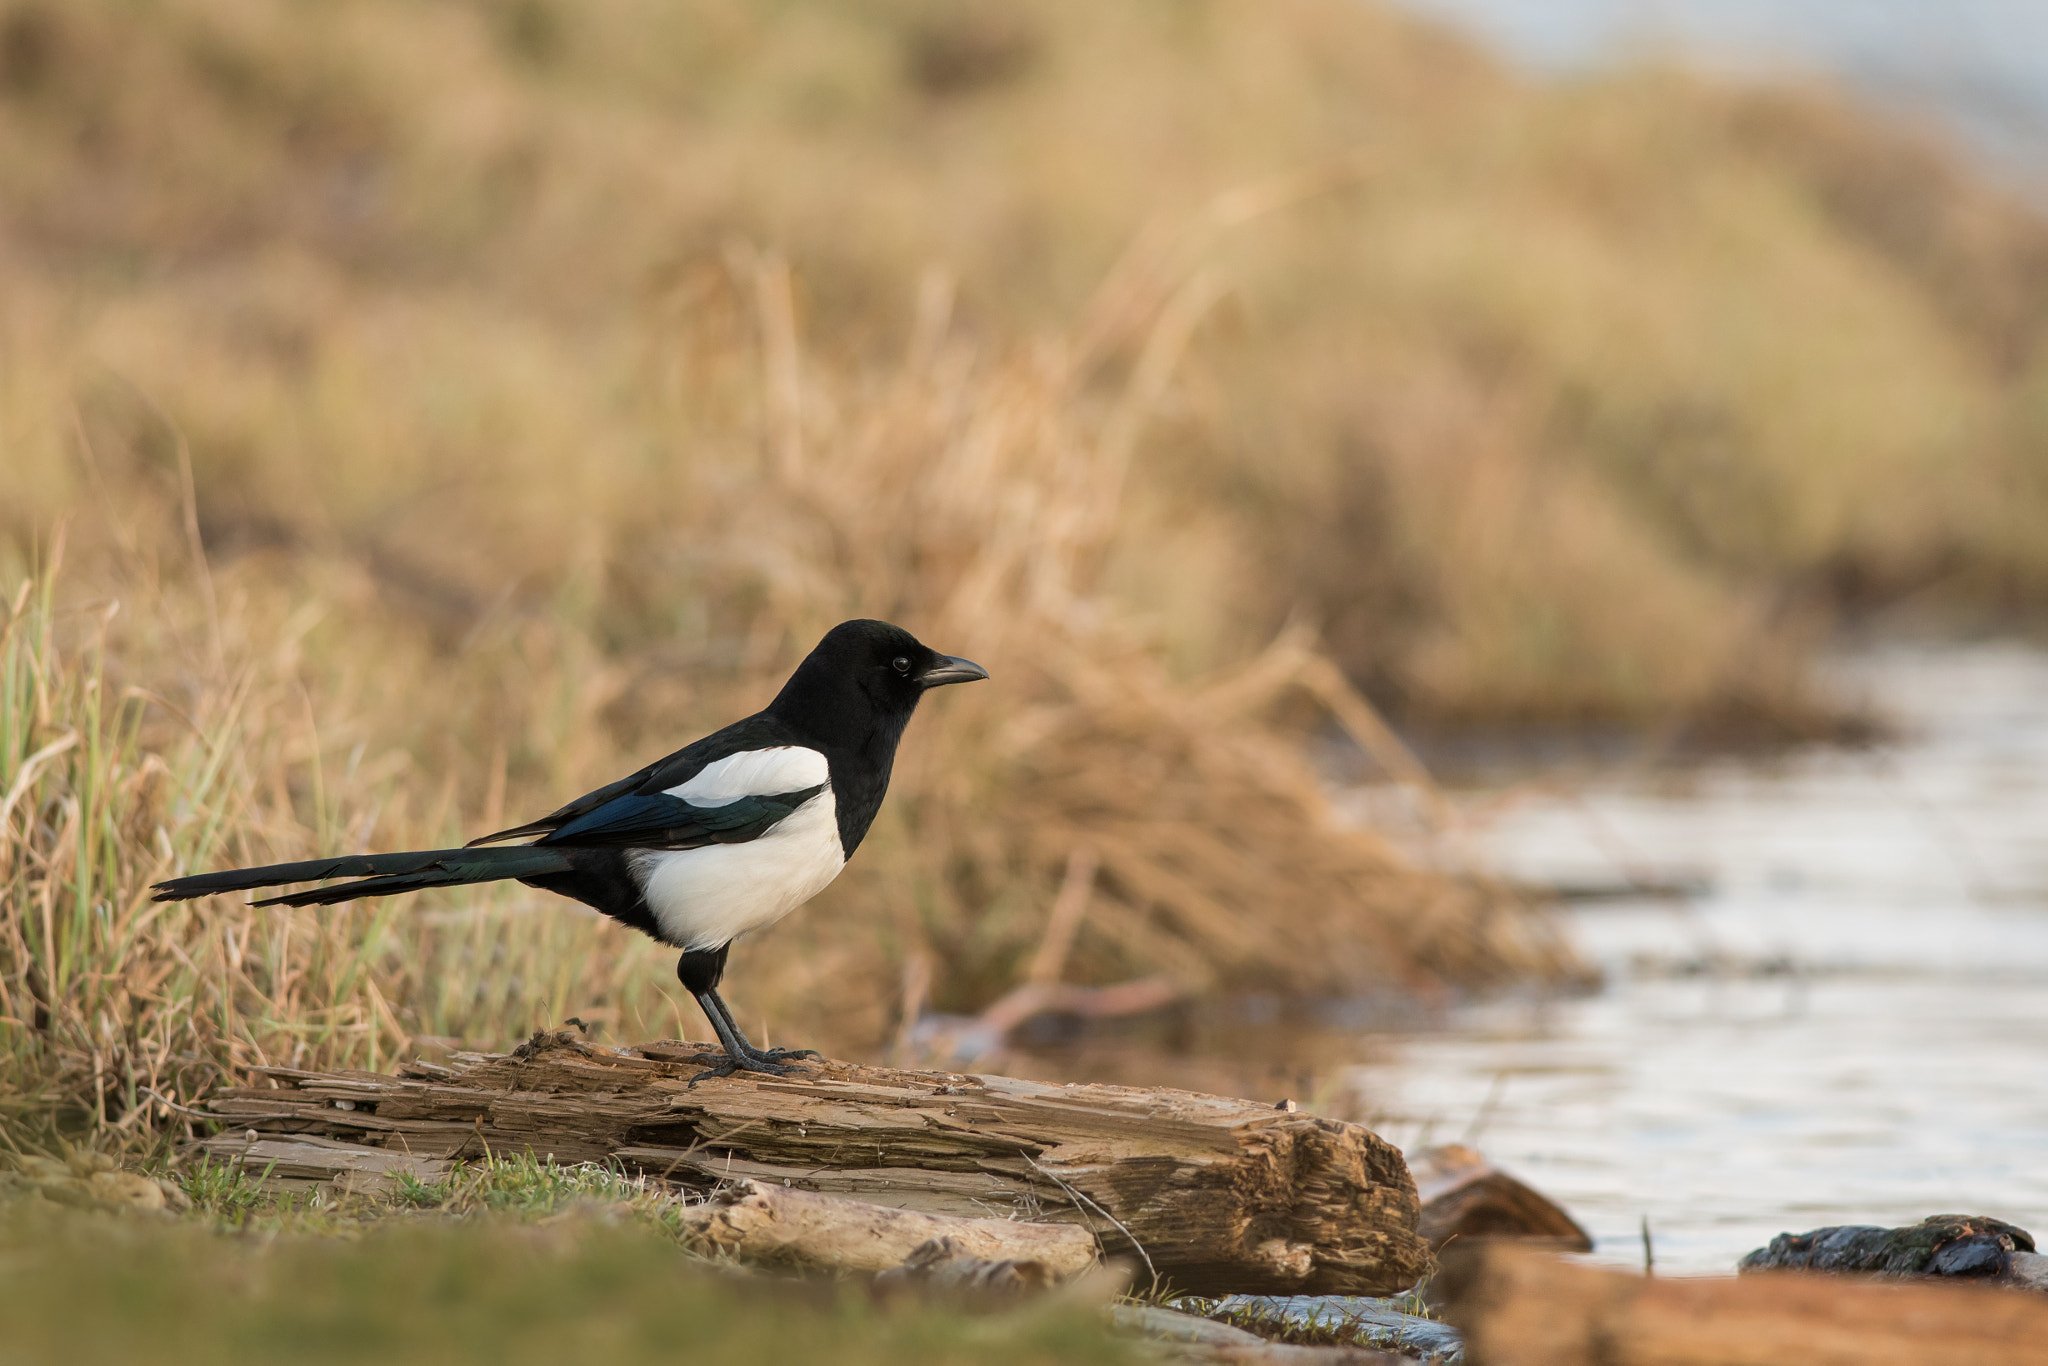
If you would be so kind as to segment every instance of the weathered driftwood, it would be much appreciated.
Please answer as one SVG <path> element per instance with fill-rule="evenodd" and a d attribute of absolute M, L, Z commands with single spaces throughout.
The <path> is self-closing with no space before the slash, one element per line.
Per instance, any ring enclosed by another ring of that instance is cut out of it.
<path fill-rule="evenodd" d="M 14 1197 L 30 1195 L 62 1205 L 121 1213 L 141 1213 L 188 1209 L 191 1203 L 180 1185 L 117 1169 L 112 1158 L 104 1154 L 76 1153 L 62 1161 L 42 1156 L 14 1153 L 12 1171 L 0 1167 L 0 1204 Z"/>
<path fill-rule="evenodd" d="M 1481 1153 L 1459 1144 L 1448 1144 L 1409 1155 L 1408 1162 L 1422 1202 L 1419 1230 L 1433 1248 L 1441 1250 L 1451 1239 L 1504 1238 L 1543 1244 L 1562 1251 L 1590 1252 L 1594 1244 L 1589 1234 L 1558 1204 L 1514 1177 L 1492 1166 Z"/>
<path fill-rule="evenodd" d="M 1053 1086 L 999 1077 L 877 1069 L 826 1061 L 784 1078 L 741 1075 L 689 1084 L 715 1052 L 686 1042 L 606 1049 L 567 1034 L 540 1035 L 510 1055 L 458 1055 L 451 1066 L 412 1063 L 397 1075 L 270 1071 L 273 1087 L 227 1088 L 207 1103 L 231 1131 L 209 1146 L 221 1152 L 256 1131 L 258 1143 L 313 1135 L 429 1161 L 526 1152 L 564 1162 L 613 1159 L 649 1175 L 702 1186 L 740 1177 L 926 1213 L 1075 1223 L 1089 1229 L 1107 1255 L 1128 1257 L 1184 1291 L 1367 1294 L 1405 1289 L 1431 1269 L 1430 1249 L 1417 1233 L 1418 1199 L 1400 1152 L 1362 1127 L 1191 1092 L 1092 1085 Z"/>
<path fill-rule="evenodd" d="M 2034 1238 L 2027 1231 L 1989 1216 L 1934 1215 L 1916 1225 L 1894 1228 L 1870 1226 L 1833 1226 L 1798 1234 L 1780 1234 L 1766 1247 L 1745 1255 L 1737 1271 L 1800 1270 L 1899 1278 L 1970 1278 L 2048 1290 L 2048 1259 L 2038 1254 Z"/>
<path fill-rule="evenodd" d="M 950 1237 L 941 1237 L 915 1247 L 900 1264 L 878 1273 L 873 1284 L 879 1291 L 906 1290 L 939 1295 L 951 1300 L 1011 1299 L 1052 1289 L 1059 1281 L 1042 1261 L 988 1260 L 967 1253 Z M 1128 1282 L 1119 1276 L 1115 1284 L 1123 1286 Z"/>
<path fill-rule="evenodd" d="M 1070 1277 L 1097 1263 L 1097 1245 L 1087 1230 L 1073 1224 L 932 1215 L 748 1180 L 684 1211 L 684 1223 L 700 1246 L 749 1260 L 860 1272 L 879 1272 L 905 1266 L 926 1245 L 945 1243 L 949 1256 L 989 1263 L 1015 1263 L 1039 1269 L 1017 1272 L 1019 1278 L 1047 1284 Z"/>
<path fill-rule="evenodd" d="M 1773 1273 L 1733 1278 L 1651 1278 L 1571 1264 L 1545 1252 L 1499 1243 L 1447 1249 L 1441 1279 L 1450 1295 L 1446 1317 L 1461 1330 L 1472 1366 L 1867 1366 L 2040 1366 L 2048 1357 L 2048 1305 L 2029 1293 L 1963 1284 L 1875 1283 L 1828 1275 Z"/>
<path fill-rule="evenodd" d="M 445 1179 L 454 1164 L 449 1160 L 413 1156 L 404 1152 L 337 1141 L 309 1134 L 295 1134 L 288 1137 L 264 1137 L 254 1128 L 210 1137 L 194 1145 L 212 1159 L 234 1164 L 284 1189 L 324 1185 L 344 1193 L 387 1195 L 395 1193 L 401 1175 L 429 1185 Z"/>
<path fill-rule="evenodd" d="M 1415 1366 L 1415 1358 L 1356 1347 L 1299 1345 L 1274 1342 L 1235 1326 L 1161 1307 L 1123 1304 L 1109 1307 L 1108 1314 L 1113 1327 L 1143 1338 L 1169 1360 L 1247 1366 Z"/>

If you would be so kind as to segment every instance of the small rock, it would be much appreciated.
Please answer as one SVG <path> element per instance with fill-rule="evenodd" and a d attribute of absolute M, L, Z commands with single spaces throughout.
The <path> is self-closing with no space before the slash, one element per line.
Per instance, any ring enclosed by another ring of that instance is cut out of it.
<path fill-rule="evenodd" d="M 1320 1327 L 1343 1331 L 1364 1346 L 1456 1366 L 1464 1361 L 1463 1343 L 1458 1330 L 1446 1322 L 1407 1312 L 1400 1301 L 1386 1298 L 1343 1296 L 1238 1296 L 1228 1296 L 1217 1302 L 1213 1312 L 1242 1314 L 1255 1320 L 1279 1320 L 1298 1328 Z"/>
<path fill-rule="evenodd" d="M 76 1179 L 71 1169 L 62 1161 L 42 1156 L 24 1155 L 16 1158 L 16 1165 L 19 1175 L 31 1183 L 39 1186 L 55 1183 L 69 1182 Z"/>
<path fill-rule="evenodd" d="M 2016 1264 L 2016 1258 L 2030 1258 L 2036 1251 L 2034 1239 L 2026 1230 L 1987 1216 L 1937 1215 L 1911 1226 L 1888 1228 L 1872 1226 L 1831 1226 L 1799 1234 L 1780 1234 L 1767 1247 L 1751 1252 L 1738 1263 L 1737 1272 L 1788 1269 L 1893 1277 L 1956 1277 L 2021 1281 L 2026 1263 Z"/>
<path fill-rule="evenodd" d="M 119 1163 L 108 1154 L 91 1152 L 72 1153 L 63 1163 L 71 1175 L 83 1180 L 88 1180 L 96 1175 L 118 1170 Z"/>
<path fill-rule="evenodd" d="M 63 1179 L 38 1182 L 38 1191 L 44 1199 L 75 1208 L 90 1209 L 98 1207 L 98 1200 L 88 1183 L 68 1176 Z"/>
<path fill-rule="evenodd" d="M 182 1187 L 173 1181 L 156 1177 L 156 1183 L 163 1195 L 167 1209 L 182 1212 L 192 1209 L 192 1200 Z"/>
<path fill-rule="evenodd" d="M 96 1172 L 85 1185 L 90 1197 L 102 1208 L 146 1212 L 164 1211 L 168 1199 L 157 1181 L 137 1173 L 114 1170 Z"/>
<path fill-rule="evenodd" d="M 170 1208 L 190 1208 L 189 1198 L 173 1184 L 121 1169 L 110 1155 L 94 1153 L 76 1153 L 63 1160 L 31 1155 L 15 1157 L 16 1171 L 4 1174 L 4 1187 L 24 1193 L 32 1193 L 53 1202 L 75 1208 L 119 1212 L 157 1213 Z"/>

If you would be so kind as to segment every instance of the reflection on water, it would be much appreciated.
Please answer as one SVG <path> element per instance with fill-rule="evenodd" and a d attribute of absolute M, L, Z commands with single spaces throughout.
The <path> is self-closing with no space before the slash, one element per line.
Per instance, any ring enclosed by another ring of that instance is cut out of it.
<path fill-rule="evenodd" d="M 1904 739 L 1877 752 L 1812 754 L 1763 766 L 1725 763 L 1685 775 L 1614 776 L 1513 803 L 1487 820 L 1481 840 L 1498 865 L 1515 876 L 1564 884 L 1612 883 L 1643 871 L 1703 873 L 1712 888 L 1684 902 L 1611 901 L 1570 912 L 1577 942 L 1610 973 L 1608 989 L 1588 1001 L 1496 1004 L 1461 1015 L 1440 1031 L 1387 1040 L 1384 1061 L 1355 1069 L 1352 1080 L 1387 1136 L 1401 1143 L 1476 1135 L 1487 1154 L 1564 1202 L 1596 1235 L 1600 1259 L 1640 1262 L 1640 1219 L 1649 1218 L 1660 1270 L 1719 1271 L 1778 1231 L 1849 1222 L 1906 1223 L 1937 1212 L 1991 1213 L 2048 1235 L 2048 655 L 2006 647 L 1873 653 L 1844 666 L 1842 679 L 1908 728 Z"/>

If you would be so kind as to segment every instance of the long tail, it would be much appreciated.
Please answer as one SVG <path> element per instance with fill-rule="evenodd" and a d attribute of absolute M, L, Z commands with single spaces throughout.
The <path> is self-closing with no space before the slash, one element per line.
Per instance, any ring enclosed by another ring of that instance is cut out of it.
<path fill-rule="evenodd" d="M 258 906 L 301 906 L 334 904 L 362 897 L 391 895 L 430 887 L 490 882 L 567 871 L 573 866 L 563 850 L 515 846 L 376 854 L 314 860 L 188 876 L 155 884 L 153 900 L 160 902 L 335 878 L 362 879 L 253 902 Z"/>

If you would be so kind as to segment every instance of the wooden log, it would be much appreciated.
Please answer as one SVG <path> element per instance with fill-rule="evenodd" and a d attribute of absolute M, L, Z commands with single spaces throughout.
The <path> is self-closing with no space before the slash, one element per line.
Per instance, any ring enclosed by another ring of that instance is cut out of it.
<path fill-rule="evenodd" d="M 1440 1279 L 1449 1297 L 1446 1318 L 1462 1331 L 1470 1366 L 2039 1366 L 2048 1359 L 2048 1306 L 2032 1293 L 1955 1284 L 1875 1283 L 1828 1275 L 1774 1272 L 1735 1278 L 1652 1278 L 1576 1265 L 1541 1251 L 1496 1242 L 1447 1250 Z"/>
<path fill-rule="evenodd" d="M 389 1149 L 341 1142 L 308 1134 L 266 1138 L 253 1129 L 215 1135 L 192 1146 L 212 1159 L 238 1168 L 284 1188 L 323 1185 L 342 1193 L 389 1195 L 398 1190 L 398 1177 L 407 1176 L 426 1185 L 445 1180 L 453 1164 L 449 1161 L 417 1157 Z"/>
<path fill-rule="evenodd" d="M 701 1246 L 751 1260 L 860 1272 L 879 1272 L 903 1266 L 927 1244 L 947 1243 L 950 1256 L 988 1263 L 1015 1262 L 1043 1268 L 1020 1276 L 1049 1283 L 1070 1277 L 1097 1263 L 1097 1245 L 1086 1229 L 1070 1224 L 924 1214 L 747 1180 L 684 1212 L 684 1226 Z"/>
<path fill-rule="evenodd" d="M 566 1033 L 541 1035 L 508 1055 L 458 1054 L 449 1066 L 413 1063 L 396 1075 L 268 1070 L 273 1086 L 223 1089 L 207 1106 L 236 1132 L 253 1129 L 265 1140 L 308 1134 L 433 1160 L 525 1152 L 562 1161 L 616 1160 L 641 1173 L 704 1187 L 742 1178 L 926 1213 L 1080 1224 L 1104 1250 L 1189 1293 L 1376 1294 L 1407 1288 L 1431 1270 L 1431 1251 L 1416 1231 L 1419 1201 L 1401 1153 L 1363 1127 L 1192 1092 L 1090 1085 L 1053 1086 L 1001 1077 L 869 1068 L 828 1060 L 783 1078 L 748 1075 L 690 1083 L 717 1051 L 684 1042 L 607 1049 Z"/>
<path fill-rule="evenodd" d="M 1589 1252 L 1594 1247 L 1591 1237 L 1560 1205 L 1511 1175 L 1492 1166 L 1481 1153 L 1459 1144 L 1448 1144 L 1411 1154 L 1408 1162 L 1422 1203 L 1419 1232 L 1438 1251 L 1452 1239 L 1505 1238 L 1541 1244 L 1560 1251 Z"/>
<path fill-rule="evenodd" d="M 988 1261 L 963 1251 L 953 1238 L 938 1238 L 914 1248 L 901 1264 L 877 1274 L 874 1284 L 879 1292 L 907 1290 L 957 1301 L 1006 1300 L 1042 1292 L 1058 1284 L 1044 1262 L 1011 1260 Z M 1124 1277 L 1115 1277 L 1119 1287 L 1129 1284 Z"/>

